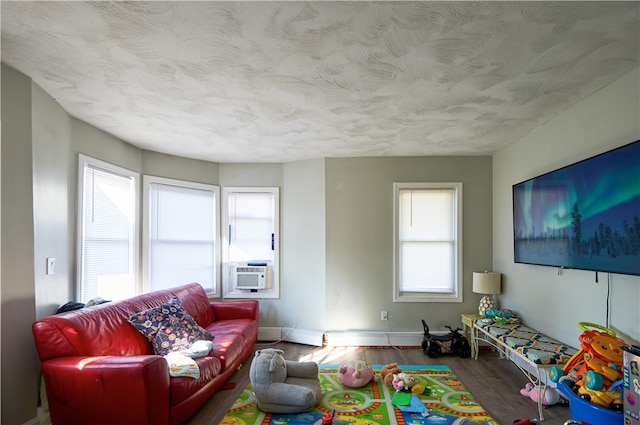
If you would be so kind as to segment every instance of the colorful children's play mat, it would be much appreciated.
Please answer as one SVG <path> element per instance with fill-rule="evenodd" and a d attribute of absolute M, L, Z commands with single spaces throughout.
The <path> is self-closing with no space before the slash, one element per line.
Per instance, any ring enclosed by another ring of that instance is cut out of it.
<path fill-rule="evenodd" d="M 373 425 L 435 424 L 450 425 L 498 425 L 495 421 L 488 415 L 447 366 L 422 365 L 418 366 L 398 365 L 403 371 L 414 376 L 418 390 L 425 388 L 420 394 L 408 393 L 399 393 L 385 385 L 376 372 L 376 380 L 360 388 L 349 388 L 342 385 L 336 378 L 338 365 L 320 365 L 319 376 L 323 390 L 323 400 L 310 412 L 286 415 L 265 413 L 258 410 L 250 385 L 246 388 L 221 422 L 223 424 L 246 425 L 274 425 L 278 424 L 299 425 L 322 425 L 322 415 L 335 413 L 332 424 Z M 381 365 L 372 365 L 374 371 L 379 372 Z"/>

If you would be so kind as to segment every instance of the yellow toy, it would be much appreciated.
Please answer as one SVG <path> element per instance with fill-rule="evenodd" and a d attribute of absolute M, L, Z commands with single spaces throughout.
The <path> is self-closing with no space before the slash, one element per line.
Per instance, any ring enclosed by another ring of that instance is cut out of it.
<path fill-rule="evenodd" d="M 416 395 L 420 395 L 425 394 L 426 387 L 421 383 L 417 382 L 411 387 L 411 393 L 412 393 Z"/>

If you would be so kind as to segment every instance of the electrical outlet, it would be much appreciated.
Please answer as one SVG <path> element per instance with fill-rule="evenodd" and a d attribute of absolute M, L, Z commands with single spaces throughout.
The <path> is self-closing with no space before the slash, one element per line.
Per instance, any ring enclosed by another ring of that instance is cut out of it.
<path fill-rule="evenodd" d="M 388 320 L 388 312 L 386 311 L 381 311 L 381 320 L 384 321 Z"/>
<path fill-rule="evenodd" d="M 45 260 L 47 260 L 46 267 L 46 273 L 47 275 L 51 275 L 55 274 L 55 258 L 50 257 Z"/>

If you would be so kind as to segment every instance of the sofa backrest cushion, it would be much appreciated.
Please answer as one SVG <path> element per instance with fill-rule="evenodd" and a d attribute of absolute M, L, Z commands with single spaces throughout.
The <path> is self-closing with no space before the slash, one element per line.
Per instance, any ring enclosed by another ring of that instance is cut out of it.
<path fill-rule="evenodd" d="M 200 284 L 195 283 L 177 287 L 169 290 L 180 302 L 185 309 L 195 320 L 197 324 L 205 328 L 216 320 L 211 304 L 206 293 Z"/>
<path fill-rule="evenodd" d="M 43 318 L 35 322 L 32 328 L 40 361 L 44 361 L 51 358 L 67 356 L 99 356 L 116 355 L 123 356 L 153 354 L 153 349 L 149 341 L 126 320 L 132 314 L 158 306 L 176 297 L 187 311 L 201 327 L 207 327 L 213 320 L 213 313 L 208 298 L 201 285 L 192 283 L 180 287 L 143 294 L 126 300 L 102 304 Z"/>

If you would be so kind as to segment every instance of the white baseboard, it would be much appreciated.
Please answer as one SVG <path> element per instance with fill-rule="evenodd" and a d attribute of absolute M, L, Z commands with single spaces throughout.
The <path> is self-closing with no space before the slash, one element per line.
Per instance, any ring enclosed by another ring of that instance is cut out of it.
<path fill-rule="evenodd" d="M 315 346 L 323 346 L 324 338 L 324 334 L 322 331 L 310 330 L 294 328 L 282 328 L 283 340 L 284 341 L 297 343 Z"/>
<path fill-rule="evenodd" d="M 315 330 L 281 327 L 259 327 L 258 340 L 267 342 L 278 341 L 284 341 L 316 346 L 403 346 L 420 347 L 422 342 L 423 336 L 423 332 L 392 332 L 370 331 L 332 331 L 324 332 Z M 446 332 L 433 332 L 433 334 L 446 334 Z"/>
<path fill-rule="evenodd" d="M 413 346 L 417 347 L 421 346 L 423 336 L 423 332 L 380 332 L 336 331 L 330 331 L 325 333 L 326 343 L 329 346 Z"/>

